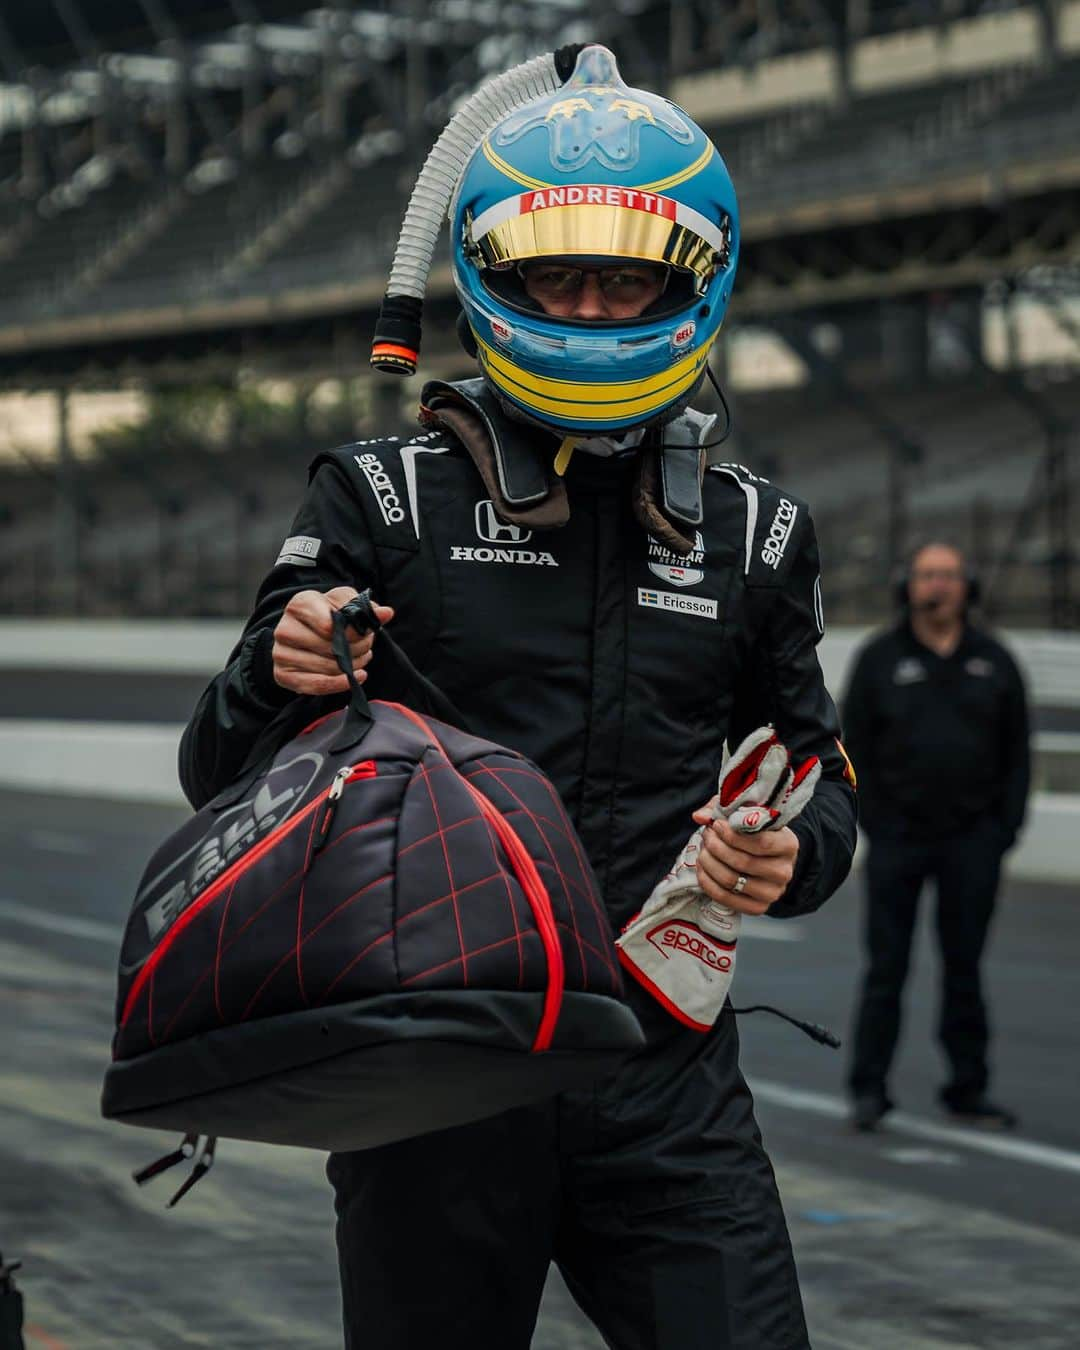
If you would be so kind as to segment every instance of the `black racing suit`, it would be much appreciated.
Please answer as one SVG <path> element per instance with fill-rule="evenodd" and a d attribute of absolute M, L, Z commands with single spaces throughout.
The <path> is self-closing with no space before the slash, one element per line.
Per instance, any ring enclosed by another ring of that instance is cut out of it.
<path fill-rule="evenodd" d="M 583 839 L 616 929 L 632 917 L 694 828 L 690 814 L 715 792 L 723 745 L 770 721 L 797 760 L 817 753 L 825 770 L 813 800 L 793 826 L 801 844 L 793 883 L 771 912 L 784 917 L 815 910 L 844 880 L 855 844 L 855 806 L 816 654 L 822 619 L 816 541 L 806 505 L 738 466 L 716 466 L 704 474 L 705 518 L 695 552 L 687 559 L 660 548 L 639 526 L 629 503 L 635 456 L 600 460 L 577 452 L 566 475 L 571 519 L 563 529 L 534 533 L 499 522 L 471 459 L 452 436 L 439 430 L 402 445 L 390 439 L 345 447 L 316 459 L 307 495 L 228 666 L 206 689 L 182 741 L 180 777 L 193 804 L 205 802 L 234 776 L 262 727 L 291 696 L 272 677 L 272 630 L 293 593 L 351 584 L 396 607 L 396 639 L 463 713 L 473 732 L 526 753 L 553 778 Z M 629 993 L 649 1036 L 649 1048 L 594 1088 L 477 1123 L 368 1152 L 332 1156 L 348 1346 L 387 1350 L 420 1347 L 520 1350 L 528 1345 L 548 1264 L 554 1257 L 582 1307 L 618 1350 L 802 1350 L 808 1343 L 784 1218 L 739 1067 L 735 1019 L 725 1015 L 706 1036 L 682 1027 L 636 986 Z M 370 697 L 396 694 L 376 642 L 367 688 Z"/>
<path fill-rule="evenodd" d="M 887 1080 L 900 1032 L 901 1006 L 921 888 L 931 878 L 937 889 L 936 926 L 942 953 L 943 985 L 938 1033 L 952 1071 L 940 1094 L 947 1105 L 960 1110 L 980 1100 L 988 1085 L 989 1024 L 981 988 L 980 962 L 993 915 L 1003 853 L 1012 846 L 1023 819 L 1029 784 L 1028 714 L 1022 679 L 1008 650 L 988 634 L 968 623 L 956 651 L 944 657 L 918 642 L 907 620 L 874 638 L 859 652 L 845 699 L 847 744 L 860 779 L 861 821 L 871 841 L 866 873 L 865 940 L 868 960 L 857 1011 L 849 1082 L 853 1096 L 888 1099 Z"/>

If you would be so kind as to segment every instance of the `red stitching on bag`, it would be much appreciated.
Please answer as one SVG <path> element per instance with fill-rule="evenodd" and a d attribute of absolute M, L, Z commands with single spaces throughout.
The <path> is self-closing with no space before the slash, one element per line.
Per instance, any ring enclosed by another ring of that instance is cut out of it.
<path fill-rule="evenodd" d="M 207 910 L 220 899 L 227 885 L 232 886 L 268 851 L 319 808 L 329 792 L 328 787 L 299 811 L 281 822 L 253 847 L 233 863 L 182 912 L 158 946 L 152 950 L 128 991 L 118 1029 L 125 1029 L 143 988 L 152 981 L 157 966 L 194 919 Z M 369 779 L 374 777 L 374 761 L 368 760 L 353 766 L 358 778 Z M 247 920 L 235 936 L 234 941 L 251 925 L 280 894 L 280 890 Z M 154 1044 L 152 1024 L 148 1014 L 148 1035 Z"/>
<path fill-rule="evenodd" d="M 386 873 L 365 884 L 365 885 L 342 901 L 331 911 L 320 920 L 318 924 L 305 935 L 303 940 L 305 943 L 341 912 L 370 890 L 381 883 L 393 879 L 393 873 Z"/>
<path fill-rule="evenodd" d="M 215 1008 L 220 1023 L 224 1021 L 220 1000 L 220 967 L 223 950 L 222 942 L 227 918 L 240 874 L 234 879 L 222 910 L 218 933 L 213 971 L 214 983 L 214 996 Z"/>
<path fill-rule="evenodd" d="M 540 1023 L 531 1050 L 536 1053 L 550 1048 L 561 1007 L 565 980 L 565 968 L 561 945 L 549 896 L 533 860 L 509 823 L 483 793 L 452 765 L 434 730 L 422 717 L 402 705 L 387 703 L 390 707 L 422 729 L 442 756 L 442 762 L 456 775 L 473 797 L 474 803 L 489 820 L 496 833 L 530 905 L 546 958 L 548 977 Z"/>
<path fill-rule="evenodd" d="M 391 815 L 376 818 L 372 820 L 362 822 L 343 831 L 331 842 L 325 845 L 321 854 L 321 859 L 325 859 L 342 841 L 359 831 L 366 830 L 387 822 L 395 822 L 397 817 Z"/>
<path fill-rule="evenodd" d="M 406 845 L 398 850 L 398 858 L 427 843 L 439 837 L 439 831 L 437 830 L 420 839 Z M 447 835 L 465 825 L 471 824 L 482 818 L 478 815 L 473 815 L 445 826 L 443 831 Z"/>
<path fill-rule="evenodd" d="M 563 805 L 554 794 L 549 783 L 541 776 L 528 769 L 506 766 L 495 769 L 488 766 L 480 766 L 475 773 L 489 773 L 518 802 L 521 810 L 537 823 L 538 830 L 569 897 L 571 884 L 559 865 L 552 846 L 538 823 L 542 821 L 551 825 L 572 845 L 581 869 L 580 879 L 576 884 L 584 899 L 589 903 L 602 933 L 610 930 L 610 922 L 605 911 L 598 905 L 593 888 L 589 885 L 579 842 L 572 830 L 568 830 L 559 822 L 535 815 L 525 804 L 509 784 L 502 782 L 500 775 L 506 773 L 520 773 L 541 784 L 561 811 Z M 620 982 L 616 965 L 610 953 L 602 950 L 598 953 L 617 986 Z M 583 985 L 587 988 L 587 975 L 583 955 L 582 962 Z M 572 930 L 580 944 L 582 940 L 575 922 Z"/>
<path fill-rule="evenodd" d="M 584 898 L 589 900 L 598 916 L 602 917 L 604 927 L 609 926 L 606 912 L 596 907 L 594 890 L 587 881 L 588 866 L 581 848 L 580 841 L 569 822 L 564 824 L 561 820 L 535 816 L 552 825 L 570 843 L 579 864 L 580 876 L 577 884 Z M 534 771 L 529 769 L 508 765 L 493 769 L 483 765 L 478 772 L 488 772 L 494 775 L 516 773 L 538 783 L 545 791 L 560 816 L 565 817 L 565 808 L 549 781 Z M 503 784 L 509 792 L 513 793 L 508 784 Z M 523 807 L 532 815 L 528 807 Z"/>
<path fill-rule="evenodd" d="M 532 1047 L 533 1053 L 547 1050 L 551 1044 L 561 1007 L 565 982 L 565 965 L 550 897 L 534 861 L 510 823 L 480 790 L 467 782 L 462 775 L 461 779 L 473 794 L 478 805 L 490 821 L 513 867 L 520 885 L 532 907 L 537 930 L 544 948 L 548 969 L 548 980 L 540 1023 Z"/>
<path fill-rule="evenodd" d="M 401 980 L 402 986 L 409 984 L 445 969 L 458 964 L 462 958 L 456 957 Z M 499 948 L 515 941 L 515 937 L 508 937 L 474 950 L 469 955 L 476 957 Z"/>
<path fill-rule="evenodd" d="M 455 922 L 462 962 L 462 977 L 464 985 L 468 987 L 468 969 L 455 886 L 445 834 L 435 797 L 430 780 L 430 773 L 427 766 L 421 760 L 417 766 L 426 787 L 438 827 L 438 832 L 444 858 L 448 883 L 451 889 L 451 900 L 454 908 Z M 470 823 L 467 821 L 456 824 Z"/>
<path fill-rule="evenodd" d="M 610 962 L 610 958 L 607 952 L 603 949 L 596 946 L 578 933 L 579 941 L 591 952 L 603 962 L 606 964 Z M 560 924 L 559 927 L 565 927 L 565 925 Z"/>
<path fill-rule="evenodd" d="M 160 944 L 152 950 L 128 992 L 120 1022 L 120 1030 L 124 1028 L 145 984 L 152 979 L 156 967 L 191 923 L 221 897 L 227 885 L 232 884 L 271 848 L 306 819 L 308 815 L 316 811 L 329 789 L 327 789 L 295 815 L 283 821 L 209 885 L 178 917 Z"/>
<path fill-rule="evenodd" d="M 393 936 L 393 928 L 374 940 L 351 960 L 326 988 L 320 998 L 320 1003 L 324 1004 L 335 987 L 356 964 L 373 949 Z"/>
<path fill-rule="evenodd" d="M 320 818 L 320 811 L 312 814 L 312 820 L 302 868 L 302 878 L 297 901 L 296 936 L 294 946 L 299 994 L 305 1005 L 311 1007 L 304 986 L 301 956 L 302 923 L 304 899 L 309 867 L 316 831 Z"/>
<path fill-rule="evenodd" d="M 316 935 L 332 918 L 357 899 L 377 885 L 391 879 L 393 874 L 388 873 L 368 883 L 342 902 L 302 939 L 304 944 Z M 281 958 L 262 982 L 246 1006 L 240 1020 L 246 1020 L 263 991 L 272 980 L 276 974 L 293 955 L 291 951 Z M 392 935 L 391 929 L 374 940 L 348 963 L 345 968 L 331 983 L 319 998 L 319 1004 L 323 1003 L 332 988 L 366 953 Z"/>
<path fill-rule="evenodd" d="M 556 860 L 552 846 L 539 826 L 546 825 L 565 839 L 568 843 L 572 842 L 570 834 L 559 822 L 539 813 L 522 801 L 508 784 L 502 781 L 500 774 L 514 771 L 503 769 L 494 769 L 484 766 L 466 777 L 477 777 L 483 773 L 493 777 L 519 804 L 518 808 L 513 808 L 503 813 L 508 817 L 515 815 L 524 815 L 536 824 L 543 841 L 551 854 L 551 861 L 558 872 L 569 895 L 572 890 L 576 890 L 583 900 L 590 900 L 592 893 L 584 876 L 574 878 L 566 875 Z"/>
<path fill-rule="evenodd" d="M 213 967 L 207 966 L 196 982 L 191 988 L 162 1031 L 160 1036 L 163 1041 L 168 1041 L 173 1028 L 195 996 L 211 976 Z M 221 1015 L 219 1010 L 219 1019 Z"/>
<path fill-rule="evenodd" d="M 278 972 L 286 966 L 293 958 L 293 951 L 288 951 L 275 965 L 262 981 L 250 999 L 238 1021 L 246 1021 L 250 1012 L 264 991 L 273 980 Z"/>
<path fill-rule="evenodd" d="M 406 914 L 398 916 L 396 925 L 398 929 L 413 918 L 425 913 L 438 906 L 447 903 L 451 898 L 452 894 L 448 893 L 440 897 L 424 904 Z M 459 889 L 456 894 L 460 897 L 466 895 L 469 891 L 498 879 L 503 876 L 502 871 L 496 871 Z"/>

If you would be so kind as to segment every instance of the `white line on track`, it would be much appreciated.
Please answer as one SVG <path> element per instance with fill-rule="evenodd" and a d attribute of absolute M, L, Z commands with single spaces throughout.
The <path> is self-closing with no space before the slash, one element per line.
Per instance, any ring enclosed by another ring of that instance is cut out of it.
<path fill-rule="evenodd" d="M 887 1118 L 887 1132 L 905 1134 L 957 1147 L 963 1147 L 1008 1159 L 1080 1174 L 1080 1153 L 1007 1135 L 989 1134 L 965 1128 L 934 1123 L 903 1112 L 891 1112 Z M 753 1095 L 761 1101 L 834 1119 L 846 1119 L 851 1108 L 841 1097 L 791 1087 L 766 1080 L 750 1079 Z"/>
<path fill-rule="evenodd" d="M 0 918 L 7 918 L 30 927 L 109 944 L 115 950 L 119 950 L 122 934 L 122 926 L 102 923 L 73 916 L 61 915 L 27 906 L 0 898 Z"/>

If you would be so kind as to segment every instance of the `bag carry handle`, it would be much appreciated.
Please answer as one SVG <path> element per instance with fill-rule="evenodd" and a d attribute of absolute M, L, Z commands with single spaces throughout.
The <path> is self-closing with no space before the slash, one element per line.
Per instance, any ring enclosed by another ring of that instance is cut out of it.
<path fill-rule="evenodd" d="M 368 733 L 373 719 L 363 685 L 355 678 L 346 630 L 351 627 L 360 637 L 377 632 L 381 656 L 394 666 L 395 683 L 400 685 L 402 692 L 397 701 L 418 706 L 418 711 L 425 712 L 462 730 L 468 731 L 466 720 L 450 699 L 416 667 L 408 656 L 384 628 L 374 611 L 370 589 L 366 589 L 333 613 L 332 652 L 348 682 L 350 695 L 344 726 L 330 748 L 332 753 L 353 747 Z"/>
<path fill-rule="evenodd" d="M 347 628 L 352 627 L 360 636 L 381 630 L 382 626 L 372 607 L 370 590 L 366 590 L 333 613 L 332 652 L 349 685 L 349 699 L 346 718 L 341 731 L 330 748 L 333 753 L 343 751 L 358 745 L 373 724 L 373 718 L 363 685 L 356 680 L 348 647 Z M 285 743 L 300 733 L 316 717 L 313 708 L 323 701 L 306 696 L 298 696 L 286 704 L 262 731 L 232 782 L 213 798 L 213 810 L 219 811 L 233 804 L 246 792 Z M 469 728 L 465 718 L 445 694 L 415 667 L 407 655 L 383 629 L 379 634 L 380 664 L 385 659 L 392 668 L 388 673 L 401 690 L 396 699 L 467 732 Z"/>

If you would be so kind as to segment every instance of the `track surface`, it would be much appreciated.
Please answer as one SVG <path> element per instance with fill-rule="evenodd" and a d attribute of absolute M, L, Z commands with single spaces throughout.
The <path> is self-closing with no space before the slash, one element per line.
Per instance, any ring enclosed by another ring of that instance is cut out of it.
<path fill-rule="evenodd" d="M 161 1137 L 107 1125 L 98 1118 L 97 1095 L 110 1033 L 115 949 L 135 881 L 148 853 L 181 814 L 177 810 L 0 793 L 0 1102 L 0 1251 L 22 1259 L 30 1350 L 171 1350 L 201 1346 L 224 1350 L 313 1350 L 341 1345 L 330 1199 L 319 1154 L 223 1144 L 219 1168 L 172 1213 L 162 1209 L 168 1182 L 142 1193 L 130 1183 L 130 1170 L 155 1154 Z M 759 1115 L 785 1197 L 816 1350 L 912 1350 L 1074 1347 L 1080 1315 L 1080 1039 L 1075 1010 L 1080 914 L 1069 889 L 1012 885 L 1004 897 L 987 967 L 995 1024 L 996 1093 L 1023 1116 L 1017 1136 L 970 1138 L 947 1127 L 935 1108 L 939 1063 L 932 1041 L 936 962 L 924 939 L 909 996 L 905 1042 L 894 1085 L 903 1112 L 895 1127 L 874 1137 L 853 1136 L 843 1121 L 843 1060 L 770 1017 L 741 1018 L 744 1067 L 758 1095 Z M 786 941 L 749 934 L 740 945 L 738 1002 L 770 1001 L 846 1034 L 857 969 L 858 885 L 850 883 L 818 917 L 765 929 Z M 534 1341 L 534 1350 L 598 1350 L 600 1344 L 553 1276 Z"/>

